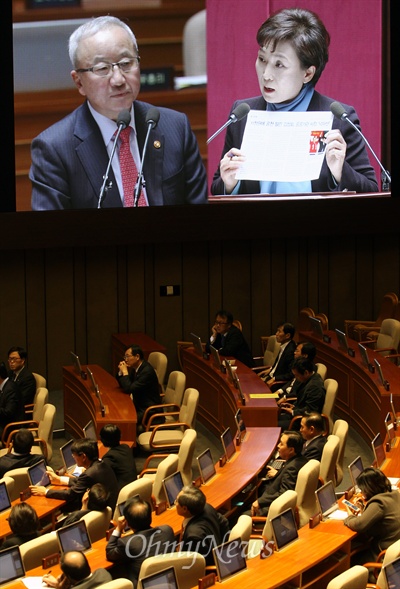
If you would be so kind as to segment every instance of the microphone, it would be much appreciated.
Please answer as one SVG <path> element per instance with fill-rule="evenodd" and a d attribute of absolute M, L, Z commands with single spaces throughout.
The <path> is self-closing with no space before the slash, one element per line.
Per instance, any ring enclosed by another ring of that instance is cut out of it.
<path fill-rule="evenodd" d="M 207 145 L 218 135 L 227 127 L 231 124 L 236 122 L 242 119 L 247 115 L 250 110 L 250 106 L 246 103 L 240 103 L 232 112 L 228 119 L 226 123 L 213 134 L 207 141 Z"/>
<path fill-rule="evenodd" d="M 151 130 L 156 128 L 160 117 L 160 113 L 158 109 L 153 107 L 147 111 L 145 120 L 147 127 L 147 131 L 144 145 L 143 150 L 143 154 L 141 160 L 141 164 L 137 182 L 135 187 L 134 202 L 134 207 L 138 206 L 139 197 L 143 183 L 143 167 L 144 159 L 146 154 L 149 135 Z"/>
<path fill-rule="evenodd" d="M 380 167 L 382 171 L 381 178 L 383 191 L 388 191 L 390 187 L 391 179 L 389 172 L 385 169 L 380 161 L 366 138 L 361 131 L 351 120 L 342 104 L 336 101 L 335 101 L 330 104 L 330 109 L 336 118 L 347 121 L 357 132 L 361 136 L 363 140 L 370 150 Z"/>
<path fill-rule="evenodd" d="M 126 128 L 129 124 L 131 119 L 131 115 L 129 110 L 124 110 L 119 113 L 117 119 L 117 123 L 118 129 L 115 138 L 108 164 L 105 175 L 103 177 L 103 184 L 102 184 L 98 201 L 98 209 L 100 209 L 106 192 L 112 187 L 112 182 L 107 185 L 109 173 L 117 145 L 118 138 L 122 130 Z"/>

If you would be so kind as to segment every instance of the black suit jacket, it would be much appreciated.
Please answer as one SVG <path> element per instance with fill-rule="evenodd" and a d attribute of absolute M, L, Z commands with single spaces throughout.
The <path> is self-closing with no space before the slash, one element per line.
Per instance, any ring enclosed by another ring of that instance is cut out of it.
<path fill-rule="evenodd" d="M 160 389 L 156 372 L 150 363 L 144 360 L 137 370 L 130 373 L 126 376 L 117 376 L 117 379 L 124 392 L 131 395 L 133 401 L 137 412 L 137 423 L 141 424 L 145 410 L 149 407 L 154 405 L 161 404 Z"/>
<path fill-rule="evenodd" d="M 262 515 L 266 515 L 273 500 L 280 496 L 287 490 L 294 490 L 296 485 L 299 470 L 309 461 L 302 455 L 297 455 L 286 461 L 276 475 L 276 476 L 266 481 L 262 494 L 258 499 L 259 506 L 260 506 Z"/>
<path fill-rule="evenodd" d="M 120 445 L 109 449 L 102 459 L 104 463 L 108 464 L 111 467 L 115 474 L 118 482 L 119 489 L 120 489 L 127 484 L 137 479 L 137 470 L 132 448 L 131 448 L 126 444 L 120 444 Z"/>
<path fill-rule="evenodd" d="M 306 382 L 302 383 L 297 389 L 297 397 L 294 406 L 294 416 L 307 414 L 315 412 L 321 413 L 324 405 L 326 392 L 324 387 L 324 383 L 320 375 L 315 372 Z"/>
<path fill-rule="evenodd" d="M 19 389 L 21 394 L 21 398 L 23 405 L 29 404 L 33 403 L 36 390 L 36 382 L 35 378 L 28 368 L 24 366 L 18 375 L 16 380 L 13 372 L 10 373 L 10 377 L 15 383 Z"/>
<path fill-rule="evenodd" d="M 206 503 L 204 510 L 201 514 L 193 517 L 189 520 L 184 530 L 181 546 L 181 550 L 198 552 L 205 557 L 207 566 L 214 564 L 212 549 L 228 539 L 229 529 L 229 521 L 223 516 L 212 506 Z"/>
<path fill-rule="evenodd" d="M 215 341 L 211 344 L 218 350 L 221 356 L 231 356 L 237 359 L 247 366 L 252 367 L 255 365 L 252 354 L 241 330 L 235 326 L 233 324 L 226 333 L 224 337 L 223 343 L 221 334 L 217 334 Z M 210 352 L 210 340 L 206 346 L 207 352 Z"/>
<path fill-rule="evenodd" d="M 0 393 L 0 438 L 4 430 L 4 427 L 9 423 L 17 421 L 22 421 L 24 417 L 24 407 L 22 403 L 21 394 L 16 384 L 9 378 L 5 382 L 2 390 Z"/>
<path fill-rule="evenodd" d="M 69 115 L 44 131 L 32 141 L 32 164 L 30 172 L 30 178 L 32 182 L 32 210 L 97 208 L 99 196 L 109 157 L 99 128 L 85 102 Z M 153 206 L 167 205 L 200 204 L 207 203 L 207 181 L 205 169 L 200 155 L 197 142 L 186 115 L 170 109 L 159 107 L 160 119 L 156 128 L 150 132 L 147 152 L 143 166 L 143 170 L 149 204 Z M 139 101 L 135 101 L 134 111 L 139 151 L 142 156 L 147 129 L 146 114 L 152 105 Z M 102 205 L 104 208 L 115 207 L 123 207 L 115 177 L 111 168 L 109 176 L 112 186 L 107 192 Z"/>
<path fill-rule="evenodd" d="M 347 190 L 364 193 L 378 191 L 378 185 L 374 170 L 370 163 L 365 145 L 361 137 L 348 122 L 339 120 L 335 116 L 332 128 L 340 130 L 347 144 L 346 156 L 341 181 L 338 186 L 335 186 L 325 159 L 324 160 L 319 178 L 311 182 L 313 192 L 331 192 Z M 224 148 L 222 153 L 222 157 L 233 147 L 240 148 L 247 119 L 246 117 L 227 128 Z M 330 111 L 330 105 L 334 100 L 315 91 L 307 111 Z M 260 183 L 256 181 L 241 181 L 240 188 L 240 194 L 255 194 L 260 193 Z M 232 111 L 240 102 L 247 102 L 252 110 L 266 110 L 266 102 L 261 96 L 235 102 Z M 211 194 L 224 194 L 224 185 L 218 168 L 214 176 L 211 188 Z M 359 127 L 359 121 L 358 116 L 353 107 L 348 105 L 343 105 L 351 121 Z"/>
<path fill-rule="evenodd" d="M 82 503 L 82 498 L 87 489 L 89 489 L 96 483 L 102 483 L 110 493 L 108 504 L 114 511 L 116 505 L 119 489 L 118 483 L 115 474 L 109 465 L 99 460 L 95 460 L 89 468 L 78 477 L 69 478 L 69 489 L 59 489 L 55 486 L 49 489 L 46 494 L 47 497 L 66 500 L 66 504 L 63 510 L 69 512 L 81 509 Z"/>
<path fill-rule="evenodd" d="M 43 460 L 43 455 L 35 454 L 30 454 L 18 455 L 11 452 L 0 457 L 0 479 L 9 471 L 18 468 L 22 468 L 31 466 L 42 460 Z"/>
<path fill-rule="evenodd" d="M 294 360 L 294 353 L 296 349 L 296 343 L 292 340 L 290 340 L 284 349 L 280 358 L 279 357 L 279 353 L 272 367 L 274 370 L 274 375 L 275 381 L 282 381 L 286 382 L 293 379 L 292 367 Z M 268 381 L 269 376 L 267 376 Z"/>
<path fill-rule="evenodd" d="M 326 436 L 321 435 L 314 438 L 308 442 L 307 446 L 303 445 L 302 455 L 309 460 L 313 459 L 321 461 L 322 453 L 327 440 Z"/>

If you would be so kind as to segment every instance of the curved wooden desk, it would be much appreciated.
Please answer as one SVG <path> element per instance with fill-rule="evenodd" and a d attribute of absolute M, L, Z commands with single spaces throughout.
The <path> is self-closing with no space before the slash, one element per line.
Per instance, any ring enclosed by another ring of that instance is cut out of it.
<path fill-rule="evenodd" d="M 102 416 L 100 402 L 93 390 L 89 378 L 84 379 L 76 373 L 73 367 L 63 366 L 64 414 L 65 429 L 77 438 L 81 438 L 83 428 L 90 419 L 94 422 L 98 436 L 101 429 L 105 424 L 112 423 L 120 428 L 123 440 L 136 444 L 136 430 L 137 416 L 135 407 L 129 395 L 125 394 L 119 386 L 118 381 L 101 367 L 97 365 L 85 365 L 81 368 L 85 373 L 88 366 L 91 370 L 99 387 L 100 395 L 106 412 Z"/>
<path fill-rule="evenodd" d="M 166 354 L 166 347 L 154 340 L 149 336 L 142 332 L 134 332 L 132 333 L 120 333 L 112 334 L 111 338 L 112 356 L 112 364 L 113 374 L 117 374 L 118 370 L 118 365 L 121 360 L 122 359 L 127 348 L 133 344 L 139 345 L 142 349 L 144 354 L 144 358 L 147 360 L 150 353 L 154 351 L 158 351 Z"/>
<path fill-rule="evenodd" d="M 238 389 L 233 386 L 228 377 L 215 367 L 211 359 L 207 360 L 199 356 L 193 348 L 182 349 L 183 368 L 187 378 L 186 386 L 198 389 L 200 393 L 200 399 L 198 413 L 201 422 L 218 437 L 226 427 L 230 426 L 233 432 L 237 429 L 234 418 L 236 411 L 240 407 L 245 425 L 252 427 L 273 427 L 277 425 L 277 417 L 278 411 L 275 398 L 266 398 L 270 393 L 268 386 L 248 367 L 236 360 L 237 373 L 245 399 L 245 406 L 241 401 Z M 258 399 L 252 395 L 262 395 Z"/>
<path fill-rule="evenodd" d="M 390 389 L 389 393 L 380 383 L 378 375 L 370 373 L 368 369 L 362 363 L 357 342 L 348 338 L 348 344 L 355 352 L 354 358 L 350 356 L 339 348 L 335 331 L 326 332 L 331 338 L 331 343 L 326 343 L 317 337 L 311 332 L 301 332 L 301 339 L 313 342 L 317 349 L 317 361 L 327 365 L 327 378 L 332 378 L 337 380 L 339 384 L 338 393 L 336 400 L 335 413 L 347 420 L 350 426 L 354 427 L 369 445 L 375 435 L 380 432 L 383 440 L 386 436 L 384 419 L 390 408 L 390 392 L 394 395 L 396 401 L 395 405 L 400 407 L 400 368 L 395 365 L 377 352 L 368 349 L 368 355 L 371 363 L 375 357 L 381 364 L 384 377 L 390 382 Z"/>

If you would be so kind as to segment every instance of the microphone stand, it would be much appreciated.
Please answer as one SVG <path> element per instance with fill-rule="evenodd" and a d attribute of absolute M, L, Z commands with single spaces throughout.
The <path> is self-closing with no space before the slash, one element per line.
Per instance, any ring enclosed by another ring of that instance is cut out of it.
<path fill-rule="evenodd" d="M 103 181 L 98 201 L 98 209 L 101 209 L 102 202 L 106 193 L 112 186 L 112 180 L 107 186 L 108 178 L 113 158 L 116 150 L 117 144 L 118 139 L 124 127 L 124 126 L 120 124 L 117 131 L 109 160 L 105 174 L 103 177 Z"/>
<path fill-rule="evenodd" d="M 134 202 L 133 206 L 136 207 L 138 206 L 138 202 L 141 190 L 145 183 L 143 179 L 143 165 L 150 133 L 153 127 L 153 121 L 149 121 L 144 145 L 143 150 L 143 155 L 141 159 L 140 172 L 139 171 L 137 182 L 135 188 L 134 198 Z"/>

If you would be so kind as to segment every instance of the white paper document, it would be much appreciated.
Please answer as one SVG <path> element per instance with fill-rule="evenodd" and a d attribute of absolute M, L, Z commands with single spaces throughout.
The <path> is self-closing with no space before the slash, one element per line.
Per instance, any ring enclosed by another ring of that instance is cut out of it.
<path fill-rule="evenodd" d="M 332 127 L 333 117 L 332 113 L 327 111 L 315 112 L 295 112 L 263 111 L 251 110 L 248 115 L 241 148 L 242 153 L 246 156 L 246 160 L 236 174 L 236 179 L 287 182 L 299 182 L 317 179 L 320 174 L 326 147 L 324 140 L 325 135 Z"/>

